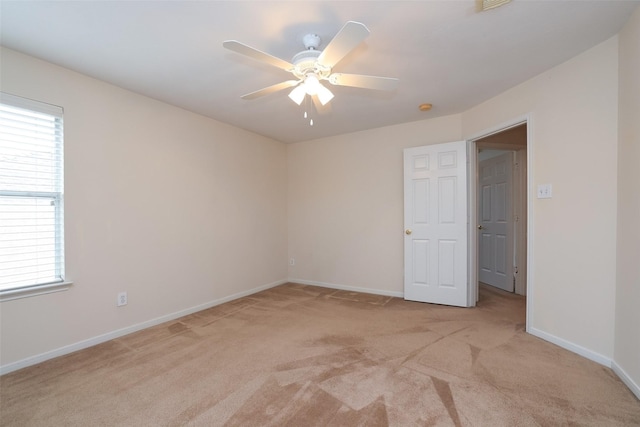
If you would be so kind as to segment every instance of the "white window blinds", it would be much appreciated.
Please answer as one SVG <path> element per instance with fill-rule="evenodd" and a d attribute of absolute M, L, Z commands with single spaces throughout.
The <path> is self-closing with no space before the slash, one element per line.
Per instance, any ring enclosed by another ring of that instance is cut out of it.
<path fill-rule="evenodd" d="M 63 129 L 62 108 L 6 94 L 0 92 L 0 291 L 44 285 L 64 281 L 63 202 Z"/>

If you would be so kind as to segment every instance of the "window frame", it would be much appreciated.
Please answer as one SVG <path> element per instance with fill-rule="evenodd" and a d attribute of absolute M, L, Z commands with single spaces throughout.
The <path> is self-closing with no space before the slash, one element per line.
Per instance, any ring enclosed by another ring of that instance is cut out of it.
<path fill-rule="evenodd" d="M 25 285 L 18 285 L 0 290 L 0 302 L 63 291 L 68 290 L 72 283 L 66 279 L 65 270 L 64 214 L 64 151 L 63 108 L 53 105 L 9 94 L 4 92 L 0 92 L 0 103 L 9 107 L 21 109 L 35 113 L 48 115 L 59 121 L 59 126 L 61 133 L 56 139 L 55 149 L 60 157 L 59 163 L 60 167 L 55 181 L 56 185 L 53 191 L 25 191 L 4 189 L 0 188 L 0 196 L 9 197 L 19 200 L 23 198 L 48 200 L 54 204 L 54 249 L 56 258 L 60 260 L 54 263 L 55 269 L 54 276 L 60 278 L 59 280 Z"/>

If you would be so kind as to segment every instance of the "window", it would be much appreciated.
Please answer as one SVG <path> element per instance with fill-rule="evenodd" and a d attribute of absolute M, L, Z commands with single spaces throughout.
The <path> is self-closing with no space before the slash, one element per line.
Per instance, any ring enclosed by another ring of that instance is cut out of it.
<path fill-rule="evenodd" d="M 63 125 L 62 108 L 6 94 L 0 92 L 0 294 L 7 299 L 22 295 L 51 292 L 65 283 L 64 275 L 63 188 Z"/>

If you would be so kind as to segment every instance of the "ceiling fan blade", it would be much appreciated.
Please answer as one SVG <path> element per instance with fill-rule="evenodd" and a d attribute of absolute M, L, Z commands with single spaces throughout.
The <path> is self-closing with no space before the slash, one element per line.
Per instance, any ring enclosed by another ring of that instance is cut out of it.
<path fill-rule="evenodd" d="M 351 74 L 335 73 L 330 75 L 328 79 L 331 84 L 341 86 L 346 86 L 370 89 L 383 90 L 389 91 L 394 90 L 397 88 L 399 81 L 397 78 L 393 78 L 363 75 Z"/>
<path fill-rule="evenodd" d="M 352 50 L 366 38 L 370 33 L 366 26 L 361 23 L 353 21 L 348 21 L 330 42 L 322 52 L 318 58 L 318 62 L 324 66 L 332 68 Z"/>
<path fill-rule="evenodd" d="M 249 100 L 253 99 L 276 92 L 299 84 L 302 80 L 289 80 L 270 86 L 266 87 L 262 89 L 246 94 L 241 97 L 243 99 Z"/>
<path fill-rule="evenodd" d="M 223 41 L 223 47 L 235 52 L 249 57 L 256 60 L 264 62 L 287 71 L 291 71 L 294 67 L 294 65 L 286 61 L 276 57 L 234 40 Z"/>

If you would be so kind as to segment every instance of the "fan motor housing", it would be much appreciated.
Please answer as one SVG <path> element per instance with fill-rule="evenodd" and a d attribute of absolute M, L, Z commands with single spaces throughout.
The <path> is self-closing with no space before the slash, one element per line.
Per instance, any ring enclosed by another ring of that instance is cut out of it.
<path fill-rule="evenodd" d="M 319 79 L 326 79 L 329 75 L 331 71 L 329 67 L 324 66 L 317 61 L 322 52 L 322 51 L 317 50 L 321 43 L 321 38 L 316 34 L 308 34 L 303 37 L 303 43 L 306 50 L 300 52 L 294 55 L 291 62 L 294 64 L 293 74 L 300 79 L 304 79 L 307 74 L 311 73 L 316 74 Z"/>
<path fill-rule="evenodd" d="M 292 62 L 294 64 L 294 68 L 293 72 L 295 76 L 302 79 L 309 73 L 315 73 L 320 78 L 326 78 L 330 73 L 330 68 L 324 66 L 318 62 L 318 58 L 322 52 L 317 50 L 310 49 L 298 53 L 293 57 Z"/>

